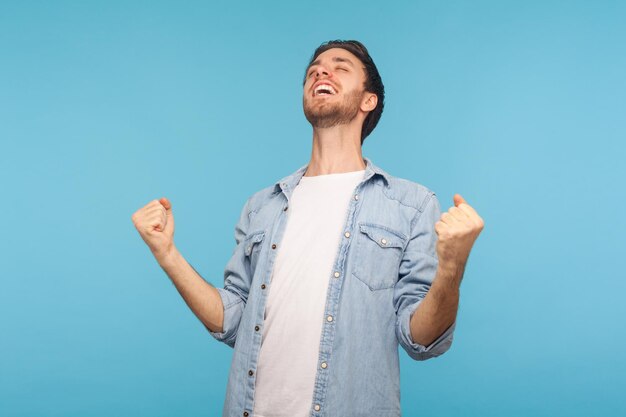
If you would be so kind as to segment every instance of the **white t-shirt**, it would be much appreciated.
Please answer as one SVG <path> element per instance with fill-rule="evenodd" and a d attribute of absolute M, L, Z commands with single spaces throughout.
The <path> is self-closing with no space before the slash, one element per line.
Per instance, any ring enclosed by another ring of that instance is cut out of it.
<path fill-rule="evenodd" d="M 277 253 L 270 284 L 256 378 L 254 417 L 302 417 L 309 416 L 312 406 L 315 377 L 319 367 L 318 358 L 327 291 L 345 222 L 349 203 L 355 188 L 364 176 L 365 170 L 342 173 L 329 174 L 310 177 L 303 176 L 293 192 L 289 202 L 288 217 L 285 232 Z"/>

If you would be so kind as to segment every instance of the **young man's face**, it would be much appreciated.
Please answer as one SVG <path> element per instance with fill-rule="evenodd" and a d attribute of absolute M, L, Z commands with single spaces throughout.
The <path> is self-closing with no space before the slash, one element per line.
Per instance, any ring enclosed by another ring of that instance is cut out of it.
<path fill-rule="evenodd" d="M 339 48 L 332 48 L 320 54 L 311 64 L 307 70 L 306 79 L 303 90 L 303 104 L 305 116 L 313 127 L 326 128 L 347 123 L 354 119 L 360 110 L 364 110 L 365 93 L 364 84 L 366 77 L 365 70 L 360 60 L 354 55 L 346 50 Z"/>

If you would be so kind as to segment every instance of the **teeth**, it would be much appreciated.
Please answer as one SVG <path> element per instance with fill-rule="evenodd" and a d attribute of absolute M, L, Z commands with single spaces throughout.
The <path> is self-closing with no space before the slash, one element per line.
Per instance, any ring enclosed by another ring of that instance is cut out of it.
<path fill-rule="evenodd" d="M 315 88 L 314 93 L 317 95 L 320 91 L 321 90 L 325 90 L 330 91 L 330 94 L 336 94 L 336 92 L 334 88 L 331 85 L 327 84 L 320 84 Z"/>

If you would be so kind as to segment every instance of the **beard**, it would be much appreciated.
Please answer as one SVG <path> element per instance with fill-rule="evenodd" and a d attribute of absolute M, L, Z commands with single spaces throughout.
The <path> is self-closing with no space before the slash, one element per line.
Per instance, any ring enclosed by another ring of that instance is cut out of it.
<path fill-rule="evenodd" d="M 328 128 L 343 124 L 347 124 L 353 120 L 357 115 L 359 111 L 362 92 L 358 91 L 353 91 L 345 95 L 345 99 L 338 103 L 314 103 L 312 100 L 307 102 L 304 98 L 303 101 L 304 113 L 306 118 L 314 128 Z"/>

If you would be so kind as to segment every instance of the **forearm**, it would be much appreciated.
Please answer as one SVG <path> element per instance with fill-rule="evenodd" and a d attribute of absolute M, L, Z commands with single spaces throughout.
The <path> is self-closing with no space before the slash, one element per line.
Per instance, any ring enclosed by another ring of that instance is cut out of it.
<path fill-rule="evenodd" d="M 410 322 L 411 336 L 414 342 L 427 346 L 433 342 L 449 327 L 453 324 L 456 319 L 459 301 L 459 287 L 463 272 L 463 267 L 459 266 L 453 266 L 447 267 L 439 264 L 436 275 L 431 287 L 413 315 Z"/>
<path fill-rule="evenodd" d="M 175 247 L 170 254 L 166 256 L 156 258 L 159 264 L 169 277 L 189 307 L 198 318 L 210 331 L 221 332 L 223 327 L 224 310 L 221 298 L 216 288 L 205 281 L 185 259 Z"/>

